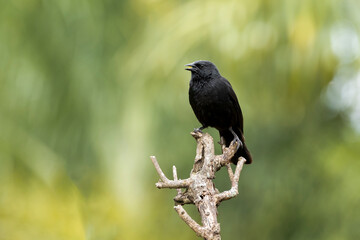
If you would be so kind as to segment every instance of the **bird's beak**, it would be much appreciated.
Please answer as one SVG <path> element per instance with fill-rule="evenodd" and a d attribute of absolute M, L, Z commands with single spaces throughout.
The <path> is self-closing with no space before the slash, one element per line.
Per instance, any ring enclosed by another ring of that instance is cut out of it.
<path fill-rule="evenodd" d="M 196 66 L 192 63 L 184 65 L 186 66 L 185 70 L 192 71 L 193 71 L 193 70 Z"/>

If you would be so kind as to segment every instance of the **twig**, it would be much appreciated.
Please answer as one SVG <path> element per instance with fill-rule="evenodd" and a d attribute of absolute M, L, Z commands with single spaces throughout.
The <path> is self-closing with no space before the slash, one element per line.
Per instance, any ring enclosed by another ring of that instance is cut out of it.
<path fill-rule="evenodd" d="M 173 177 L 175 181 L 178 180 L 177 175 L 177 170 L 175 165 L 173 165 Z M 181 190 L 179 187 L 177 190 L 178 195 L 179 194 L 181 194 Z"/>
<path fill-rule="evenodd" d="M 153 163 L 155 168 L 159 175 L 162 181 L 159 181 L 156 185 L 157 188 L 186 188 L 190 185 L 191 181 L 191 179 L 177 180 L 169 180 L 163 172 L 160 167 L 155 156 L 152 156 L 150 157 Z"/>
<path fill-rule="evenodd" d="M 161 189 L 162 188 L 170 188 L 174 189 L 182 188 L 186 188 L 190 185 L 191 181 L 190 179 L 186 179 L 184 180 L 178 180 L 176 181 L 170 180 L 166 182 L 159 182 L 155 184 L 157 188 Z"/>
<path fill-rule="evenodd" d="M 151 159 L 153 164 L 154 164 L 154 166 L 160 177 L 163 182 L 165 182 L 169 181 L 161 169 L 159 165 L 155 156 L 150 156 Z"/>
<path fill-rule="evenodd" d="M 230 163 L 226 164 L 226 165 L 228 172 L 231 183 L 234 181 L 234 177 L 232 169 Z"/>
<path fill-rule="evenodd" d="M 205 228 L 200 226 L 197 222 L 193 220 L 183 207 L 180 205 L 175 205 L 174 208 L 180 217 L 195 233 L 200 237 L 206 238 L 208 234 L 206 234 L 206 230 Z"/>
<path fill-rule="evenodd" d="M 245 158 L 241 157 L 238 162 L 235 170 L 235 174 L 233 174 L 230 164 L 227 164 L 228 172 L 231 183 L 231 189 L 215 195 L 216 203 L 218 204 L 222 201 L 230 199 L 238 195 L 238 183 L 241 171 L 246 160 Z"/>

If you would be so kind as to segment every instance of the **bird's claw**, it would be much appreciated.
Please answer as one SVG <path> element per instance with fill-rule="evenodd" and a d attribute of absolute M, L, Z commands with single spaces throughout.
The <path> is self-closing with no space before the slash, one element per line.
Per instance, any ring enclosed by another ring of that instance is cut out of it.
<path fill-rule="evenodd" d="M 202 130 L 206 127 L 201 126 L 203 127 L 195 128 L 194 128 L 193 132 L 196 133 L 203 133 Z"/>
<path fill-rule="evenodd" d="M 240 147 L 243 148 L 243 144 L 241 140 L 237 137 L 235 137 L 233 141 L 234 143 L 235 141 L 237 143 L 236 152 Z"/>
<path fill-rule="evenodd" d="M 240 148 L 243 148 L 243 142 L 239 139 L 238 143 L 237 150 Z"/>
<path fill-rule="evenodd" d="M 199 128 L 194 128 L 193 132 L 196 133 L 203 133 L 201 129 Z"/>
<path fill-rule="evenodd" d="M 233 142 L 237 142 L 237 151 L 240 147 L 243 148 L 243 143 L 237 135 L 233 130 L 234 129 L 230 128 L 229 129 L 233 135 L 234 137 Z"/>

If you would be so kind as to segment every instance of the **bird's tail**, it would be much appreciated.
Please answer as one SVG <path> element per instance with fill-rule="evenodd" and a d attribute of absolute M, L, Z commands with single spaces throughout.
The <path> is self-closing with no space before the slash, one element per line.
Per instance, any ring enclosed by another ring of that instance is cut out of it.
<path fill-rule="evenodd" d="M 243 135 L 240 129 L 237 128 L 233 128 L 234 131 L 240 139 L 242 141 L 243 145 L 241 148 L 241 145 L 231 160 L 233 162 L 231 163 L 237 164 L 239 156 L 240 157 L 244 157 L 246 160 L 245 164 L 248 164 L 252 163 L 252 157 L 245 143 L 245 140 Z M 232 133 L 228 130 L 221 130 L 220 133 L 220 137 L 223 137 L 225 141 L 226 146 L 229 146 L 232 140 L 233 142 L 234 138 L 234 137 Z"/>

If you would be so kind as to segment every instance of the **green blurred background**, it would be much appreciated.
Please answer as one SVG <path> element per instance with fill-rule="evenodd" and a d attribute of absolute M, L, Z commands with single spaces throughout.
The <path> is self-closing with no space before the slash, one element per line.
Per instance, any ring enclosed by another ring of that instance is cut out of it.
<path fill-rule="evenodd" d="M 171 177 L 171 166 L 176 165 L 181 179 L 188 176 L 194 159 L 195 142 L 188 132 L 199 125 L 188 102 L 189 72 L 184 71 L 184 64 L 201 59 L 213 61 L 235 89 L 245 117 L 245 135 L 255 163 L 245 166 L 240 179 L 239 196 L 222 204 L 218 209 L 223 239 L 360 239 L 360 20 L 358 0 L 293 1 L 279 0 L 208 1 L 162 0 L 47 1 L 35 0 L 0 0 L 0 240 L 33 239 L 155 239 L 197 239 L 172 208 L 176 190 L 157 190 L 153 184 L 159 179 L 148 156 L 155 155 L 166 174 Z M 229 187 L 227 174 L 223 170 L 218 173 L 216 185 L 221 191 Z M 199 222 L 197 210 L 188 205 L 187 210 Z M 218 132 L 209 129 L 215 140 L 219 141 Z"/>

